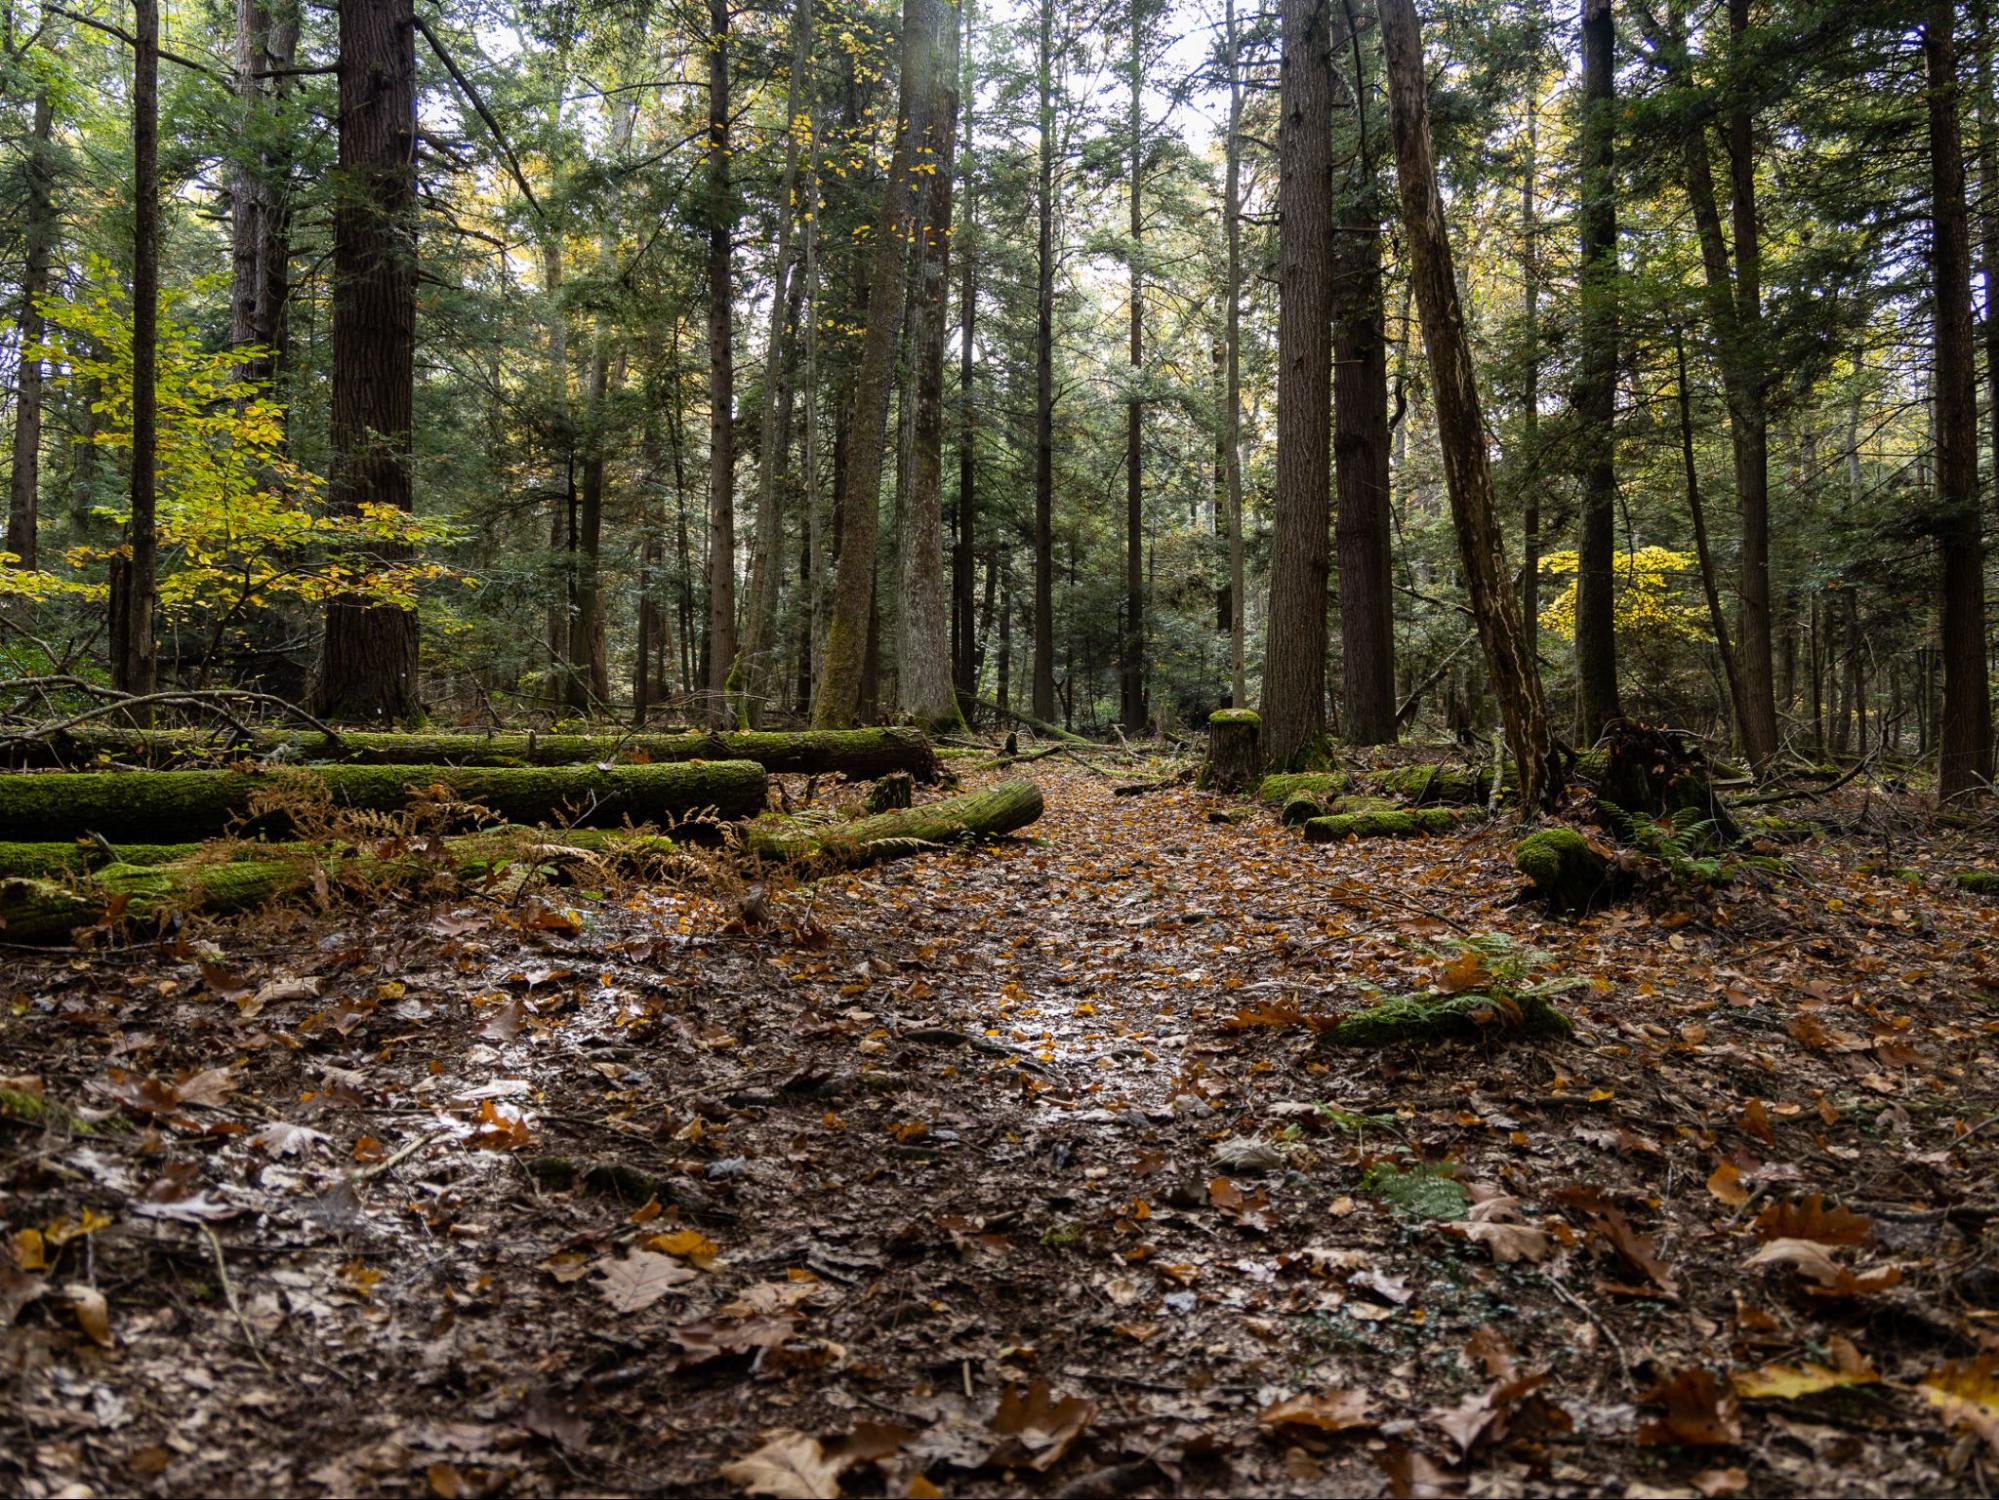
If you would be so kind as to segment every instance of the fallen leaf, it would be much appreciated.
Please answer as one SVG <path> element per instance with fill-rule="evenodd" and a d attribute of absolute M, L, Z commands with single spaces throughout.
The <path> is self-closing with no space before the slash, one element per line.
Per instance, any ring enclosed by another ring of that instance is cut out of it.
<path fill-rule="evenodd" d="M 1796 1203 L 1771 1203 L 1758 1214 L 1752 1225 L 1759 1239 L 1766 1241 L 1782 1239 L 1806 1240 L 1829 1246 L 1861 1244 L 1868 1239 L 1874 1226 L 1872 1219 L 1837 1206 L 1826 1208 L 1822 1194 L 1814 1194 Z"/>
<path fill-rule="evenodd" d="M 88 1336 L 101 1347 L 109 1349 L 116 1345 L 110 1327 L 108 1303 L 102 1292 L 84 1283 L 69 1283 L 61 1288 L 61 1294 L 67 1301 L 79 1325 Z"/>
<path fill-rule="evenodd" d="M 282 1121 L 273 1121 L 248 1137 L 249 1144 L 259 1147 L 274 1157 L 285 1157 L 301 1153 L 330 1138 L 323 1133 L 310 1127 Z"/>
<path fill-rule="evenodd" d="M 826 1454 L 818 1439 L 788 1428 L 768 1432 L 763 1447 L 720 1468 L 720 1477 L 741 1487 L 747 1495 L 772 1497 L 776 1500 L 839 1500 L 838 1467 Z"/>
<path fill-rule="evenodd" d="M 1734 1392 L 1706 1369 L 1688 1369 L 1666 1376 L 1640 1399 L 1645 1403 L 1665 1407 L 1665 1416 L 1645 1422 L 1639 1429 L 1639 1443 L 1646 1446 L 1716 1447 L 1733 1445 L 1741 1440 L 1739 1413 Z"/>
<path fill-rule="evenodd" d="M 1716 1168 L 1707 1181 L 1707 1188 L 1711 1195 L 1727 1207 L 1738 1208 L 1747 1202 L 1750 1195 L 1749 1190 L 1743 1182 L 1740 1170 L 1733 1163 L 1723 1162 Z"/>
<path fill-rule="evenodd" d="M 1827 1343 L 1834 1360 L 1832 1367 L 1807 1361 L 1794 1364 L 1772 1363 L 1755 1370 L 1735 1372 L 1730 1379 L 1737 1394 L 1746 1400 L 1792 1400 L 1829 1390 L 1880 1383 L 1880 1376 L 1849 1340 L 1836 1334 Z"/>
<path fill-rule="evenodd" d="M 1332 1433 L 1377 1426 L 1378 1420 L 1367 1415 L 1369 1399 L 1361 1392 L 1335 1389 L 1319 1394 L 1304 1393 L 1268 1407 L 1258 1415 L 1258 1425 L 1280 1437 L 1298 1429 Z"/>
<path fill-rule="evenodd" d="M 995 1466 L 1023 1465 L 1043 1472 L 1058 1462 L 1084 1431 L 1097 1413 L 1097 1403 L 1080 1397 L 1053 1398 L 1047 1380 L 1037 1380 L 1024 1389 L 1014 1384 L 1006 1387 L 989 1428 L 1004 1440 L 993 1448 L 986 1461 Z"/>
<path fill-rule="evenodd" d="M 702 1270 L 711 1268 L 719 1250 L 714 1242 L 697 1230 L 689 1228 L 653 1236 L 646 1241 L 646 1247 L 651 1250 L 675 1256 Z"/>
<path fill-rule="evenodd" d="M 614 1312 L 625 1314 L 640 1311 L 651 1306 L 676 1287 L 696 1279 L 696 1274 L 671 1257 L 635 1248 L 624 1259 L 600 1262 L 605 1278 L 597 1284 Z"/>

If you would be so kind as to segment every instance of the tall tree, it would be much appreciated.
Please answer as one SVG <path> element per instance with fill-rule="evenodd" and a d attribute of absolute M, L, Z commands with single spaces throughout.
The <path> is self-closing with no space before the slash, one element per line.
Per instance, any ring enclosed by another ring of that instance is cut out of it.
<path fill-rule="evenodd" d="M 1693 85 L 1687 37 L 1676 5 L 1662 27 L 1641 7 L 1637 12 L 1657 60 L 1680 85 L 1683 101 L 1683 174 L 1700 248 L 1709 321 L 1719 357 L 1729 419 L 1740 536 L 1735 715 L 1744 753 L 1757 765 L 1767 765 L 1778 751 L 1771 641 L 1769 558 L 1768 390 L 1761 293 L 1761 236 L 1756 197 L 1755 118 L 1748 68 L 1749 18 L 1747 0 L 1729 0 L 1732 67 L 1729 99 L 1717 102 Z M 1727 143 L 1730 160 L 1732 251 L 1722 220 L 1712 169 L 1708 129 L 1717 107 L 1725 106 Z"/>
<path fill-rule="evenodd" d="M 416 71 L 411 0 L 345 0 L 339 15 L 339 193 L 335 201 L 332 336 L 332 461 L 328 489 L 329 510 L 352 513 L 367 505 L 412 509 L 411 445 L 417 268 L 415 218 Z M 338 596 L 329 603 L 314 703 L 323 716 L 341 719 L 408 719 L 419 713 L 418 623 L 415 611 Z"/>
<path fill-rule="evenodd" d="M 921 156 L 925 167 L 916 241 L 916 279 L 911 298 L 911 343 L 914 383 L 909 484 L 902 510 L 900 607 L 898 611 L 897 702 L 903 716 L 934 732 L 963 728 L 949 650 L 949 612 L 943 554 L 944 357 L 949 327 L 948 308 L 954 162 L 959 96 L 959 35 L 955 14 L 941 16 L 932 44 Z"/>
<path fill-rule="evenodd" d="M 977 507 L 976 494 L 977 427 L 974 387 L 977 284 L 972 234 L 962 232 L 955 236 L 961 271 L 960 304 L 958 478 L 953 556 L 953 657 L 955 686 L 961 699 L 970 700 L 976 692 L 979 672 L 974 590 Z M 958 0 L 964 29 L 961 98 L 964 124 L 960 162 L 965 184 L 963 222 L 966 232 L 975 228 L 977 197 L 973 162 L 975 94 L 973 35 L 974 0 Z"/>
<path fill-rule="evenodd" d="M 1126 567 L 1124 628 L 1121 652 L 1121 716 L 1126 729 L 1142 732 L 1147 721 L 1146 696 L 1143 492 L 1144 334 L 1143 189 L 1144 173 L 1143 48 L 1145 0 L 1129 0 L 1128 32 L 1129 238 L 1127 253 L 1130 392 L 1126 404 Z"/>
<path fill-rule="evenodd" d="M 25 200 L 22 205 L 24 256 L 20 287 L 18 374 L 5 548 L 23 569 L 37 569 L 41 443 L 45 368 L 37 351 L 45 333 L 40 302 L 49 290 L 50 260 L 56 232 L 52 162 L 53 99 L 46 83 L 35 96 L 31 129 L 24 153 Z"/>
<path fill-rule="evenodd" d="M 824 667 L 811 713 L 814 727 L 838 729 L 858 721 L 872 628 L 881 474 L 894 361 L 905 305 L 903 282 L 917 178 L 916 144 L 925 134 L 925 103 L 940 0 L 904 0 L 898 122 L 880 218 L 874 229 L 866 324 L 854 387 L 851 434 L 844 453 L 843 502 L 833 608 L 828 628 Z"/>
<path fill-rule="evenodd" d="M 1054 0 L 1040 0 L 1037 63 L 1039 142 L 1037 215 L 1037 249 L 1033 647 L 1031 709 L 1036 716 L 1051 720 L 1055 715 L 1053 587 L 1053 346 L 1055 175 L 1056 144 L 1053 87 L 1053 38 Z"/>
<path fill-rule="evenodd" d="M 1370 81 L 1362 54 L 1354 0 L 1339 0 L 1334 17 L 1335 75 L 1350 60 L 1355 162 L 1339 207 L 1333 252 L 1332 327 L 1336 520 L 1345 739 L 1356 745 L 1388 744 L 1396 738 L 1387 356 L 1381 237 L 1382 203 L 1374 129 L 1369 117 Z"/>
<path fill-rule="evenodd" d="M 1243 93 L 1239 29 L 1234 0 L 1225 0 L 1225 45 L 1229 78 L 1228 134 L 1225 143 L 1224 225 L 1226 241 L 1225 362 L 1223 428 L 1225 489 L 1227 502 L 1231 703 L 1237 707 L 1247 707 L 1245 619 L 1246 568 L 1243 532 L 1243 495 L 1241 453 L 1241 216 L 1241 148 Z"/>
<path fill-rule="evenodd" d="M 286 336 L 285 314 L 289 293 L 290 213 L 288 199 L 290 169 L 283 114 L 300 27 L 298 5 L 292 0 L 236 0 L 234 74 L 242 130 L 230 163 L 231 235 L 231 345 L 261 351 L 240 366 L 246 379 L 269 380 L 276 372 Z"/>
<path fill-rule="evenodd" d="M 1581 184 L 1579 221 L 1581 270 L 1580 352 L 1575 393 L 1582 471 L 1575 640 L 1578 687 L 1578 740 L 1592 744 L 1620 710 L 1613 599 L 1616 507 L 1615 430 L 1618 359 L 1618 285 L 1615 155 L 1615 36 L 1612 0 L 1581 0 L 1581 42 L 1584 84 L 1580 128 Z"/>
<path fill-rule="evenodd" d="M 1969 221 L 1959 115 L 1960 89 L 1955 34 L 1956 5 L 1950 0 L 1932 0 L 1922 29 L 1927 76 L 1931 192 L 1937 533 L 1941 556 L 1943 697 L 1939 728 L 1938 798 L 1948 801 L 1990 782 L 1993 774 L 1991 700 L 1988 680 L 1982 516 L 1980 506 L 1976 383 L 1970 289 L 1971 265 Z"/>
<path fill-rule="evenodd" d="M 797 127 L 807 90 L 812 22 L 811 0 L 797 0 L 792 19 L 792 46 L 787 90 L 784 162 L 777 199 L 777 241 L 759 435 L 756 508 L 756 543 L 751 565 L 749 598 L 742 630 L 739 717 L 756 718 L 770 682 L 769 663 L 764 660 L 775 641 L 777 578 L 782 561 L 783 529 L 779 503 L 779 480 L 789 446 L 780 441 L 780 408 L 789 398 L 792 346 L 790 314 L 799 268 L 794 262 L 794 229 L 799 167 Z"/>
<path fill-rule="evenodd" d="M 1379 0 L 1396 162 L 1409 273 L 1428 348 L 1439 441 L 1461 566 L 1510 752 L 1518 768 L 1523 808 L 1537 809 L 1559 789 L 1557 754 L 1536 663 L 1526 650 L 1517 597 L 1511 586 L 1491 481 L 1484 422 L 1438 185 L 1429 124 L 1421 35 L 1413 0 Z"/>
<path fill-rule="evenodd" d="M 710 437 L 709 452 L 708 646 L 707 717 L 723 727 L 732 722 L 729 685 L 736 663 L 735 538 L 734 509 L 733 252 L 736 212 L 731 176 L 730 15 L 728 0 L 709 0 L 708 143 L 708 316 Z"/>
<path fill-rule="evenodd" d="M 158 95 L 159 17 L 157 0 L 134 0 L 133 151 L 133 300 L 131 514 L 127 531 L 128 554 L 114 567 L 111 641 L 114 686 L 137 697 L 152 693 L 158 680 L 155 629 L 158 589 L 156 344 L 159 294 L 160 192 L 158 170 Z"/>
<path fill-rule="evenodd" d="M 1331 476 L 1332 336 L 1332 38 L 1328 0 L 1283 0 L 1278 194 L 1280 234 L 1275 523 L 1262 700 L 1263 746 L 1271 763 L 1284 767 L 1315 753 L 1324 740 L 1327 599 Z"/>

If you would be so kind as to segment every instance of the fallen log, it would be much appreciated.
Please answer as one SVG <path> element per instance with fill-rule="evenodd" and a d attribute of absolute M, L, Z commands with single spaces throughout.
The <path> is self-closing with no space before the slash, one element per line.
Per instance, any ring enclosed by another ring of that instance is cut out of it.
<path fill-rule="evenodd" d="M 730 821 L 754 817 L 766 807 L 767 778 L 763 767 L 747 760 L 662 765 L 495 768 L 341 765 L 256 772 L 225 771 L 97 772 L 0 776 L 0 828 L 20 840 L 62 840 L 94 832 L 109 841 L 168 841 L 225 832 L 284 833 L 297 825 L 281 804 L 288 783 L 306 800 L 323 794 L 335 808 L 394 813 L 434 786 L 452 800 L 479 804 L 509 824 L 557 820 L 566 824 L 599 827 L 670 820 L 709 810 Z M 281 810 L 258 813 L 258 804 L 276 799 Z"/>
<path fill-rule="evenodd" d="M 1008 833 L 1036 821 L 1044 809 L 1040 789 L 1030 781 L 1015 780 L 908 809 L 831 825 L 803 824 L 790 819 L 764 818 L 746 825 L 746 847 L 762 857 L 807 865 L 859 866 L 937 846 L 967 842 Z"/>
<path fill-rule="evenodd" d="M 151 866 L 117 862 L 83 873 L 60 861 L 89 858 L 92 846 L 60 843 L 0 845 L 0 853 L 51 873 L 29 878 L 0 865 L 0 942 L 39 945 L 69 942 L 79 929 L 103 930 L 121 924 L 140 932 L 158 932 L 177 914 L 229 915 L 301 895 L 382 894 L 422 890 L 438 883 L 487 887 L 503 873 L 585 860 L 594 868 L 629 867 L 674 854 L 673 840 L 626 830 L 571 829 L 550 833 L 526 829 L 498 829 L 443 841 L 441 851 L 417 845 L 386 855 L 356 848 L 274 843 L 155 846 L 150 853 L 179 853 L 174 860 Z M 1034 821 L 1042 811 L 1042 795 L 1031 782 L 1014 781 L 915 808 L 828 826 L 810 826 L 772 818 L 749 824 L 746 842 L 758 855 L 807 867 L 854 868 L 1012 831 Z"/>
<path fill-rule="evenodd" d="M 841 774 L 860 781 L 900 771 L 926 782 L 936 780 L 939 763 L 933 746 L 920 731 L 895 726 L 846 731 L 638 733 L 629 734 L 445 733 L 407 734 L 356 730 L 337 734 L 261 730 L 233 739 L 195 730 L 137 730 L 87 726 L 44 740 L 15 744 L 10 763 L 35 768 L 87 765 L 101 758 L 160 767 L 215 760 L 222 755 L 302 762 L 335 762 L 364 765 L 524 767 L 614 763 L 653 764 L 699 760 L 748 760 L 777 773 Z"/>
<path fill-rule="evenodd" d="M 1016 709 L 1010 708 L 991 699 L 977 698 L 975 702 L 981 707 L 1003 717 L 1012 719 L 1028 727 L 1044 737 L 1075 744 L 1095 744 L 1083 736 L 1077 735 L 1057 725 Z"/>
<path fill-rule="evenodd" d="M 598 872 L 609 866 L 631 867 L 674 854 L 674 840 L 627 830 L 572 829 L 555 832 L 518 828 L 493 830 L 443 841 L 439 848 L 416 844 L 387 854 L 346 846 L 273 843 L 176 846 L 189 852 L 155 866 L 116 862 L 81 874 L 60 871 L 38 879 L 0 868 L 0 939 L 17 944 L 45 945 L 70 941 L 79 929 L 103 930 L 121 924 L 141 933 L 159 932 L 174 915 L 230 915 L 310 892 L 323 897 L 412 891 L 435 885 L 485 887 L 509 871 L 525 875 L 546 866 L 583 862 Z M 0 844 L 4 851 L 47 851 L 23 859 L 24 868 L 51 861 L 71 845 Z"/>

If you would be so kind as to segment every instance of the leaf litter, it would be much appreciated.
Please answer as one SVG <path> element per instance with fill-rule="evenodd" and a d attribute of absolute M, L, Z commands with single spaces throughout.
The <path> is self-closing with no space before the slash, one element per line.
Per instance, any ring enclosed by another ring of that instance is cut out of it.
<path fill-rule="evenodd" d="M 911 1495 L 1982 1492 L 1999 1464 L 1999 1271 L 1993 1263 L 1999 907 L 1954 889 L 1949 831 L 1907 844 L 1889 871 L 1866 840 L 1835 837 L 1793 851 L 1794 878 L 1674 895 L 1561 923 L 1512 902 L 1505 828 L 1408 841 L 1306 847 L 1273 819 L 1210 823 L 1217 800 L 1179 786 L 1124 800 L 1083 768 L 1054 764 L 1036 836 L 798 886 L 765 882 L 754 924 L 731 892 L 643 887 L 344 918 L 273 914 L 161 945 L 18 957 L 9 967 L 0 1078 L 61 1110 L 1 1124 L 0 1334 L 11 1423 L 0 1478 L 10 1492 Z M 1472 993 L 1513 971 L 1559 990 L 1572 1038 L 1331 1052 L 1319 1036 L 1385 997 Z"/>

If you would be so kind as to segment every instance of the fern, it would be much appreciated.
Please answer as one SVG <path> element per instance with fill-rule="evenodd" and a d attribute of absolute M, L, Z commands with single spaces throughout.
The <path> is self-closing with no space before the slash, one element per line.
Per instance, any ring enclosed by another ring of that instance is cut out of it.
<path fill-rule="evenodd" d="M 1718 820 L 1692 807 L 1676 809 L 1663 820 L 1638 817 L 1612 802 L 1599 799 L 1598 807 L 1619 838 L 1642 854 L 1665 865 L 1675 879 L 1684 883 L 1725 884 L 1732 878 L 1732 865 L 1718 853 L 1727 843 Z"/>

